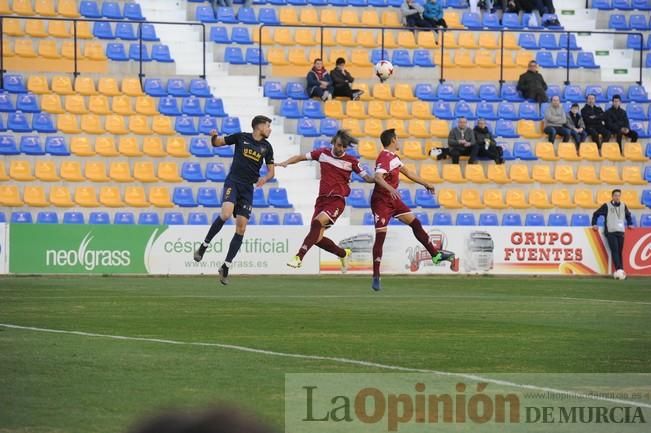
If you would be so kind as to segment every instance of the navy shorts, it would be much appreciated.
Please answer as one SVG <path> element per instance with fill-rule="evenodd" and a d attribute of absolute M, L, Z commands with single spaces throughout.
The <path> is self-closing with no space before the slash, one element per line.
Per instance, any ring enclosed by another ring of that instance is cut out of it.
<path fill-rule="evenodd" d="M 253 193 L 254 189 L 252 184 L 245 184 L 226 179 L 223 191 L 222 202 L 229 202 L 234 203 L 234 216 L 242 216 L 249 219 L 251 214 L 252 208 Z"/>

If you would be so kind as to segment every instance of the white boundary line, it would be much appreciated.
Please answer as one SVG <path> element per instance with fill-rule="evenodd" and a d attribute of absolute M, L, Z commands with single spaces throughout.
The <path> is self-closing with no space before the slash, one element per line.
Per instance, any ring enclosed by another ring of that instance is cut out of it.
<path fill-rule="evenodd" d="M 539 392 L 547 392 L 574 396 L 587 399 L 632 406 L 651 408 L 651 404 L 645 403 L 590 395 L 559 389 L 526 384 L 522 384 L 470 374 L 448 372 L 436 370 L 405 367 L 339 357 L 278 352 L 236 345 L 218 343 L 196 342 L 188 342 L 175 340 L 139 337 L 134 337 L 76 331 L 62 330 L 0 323 L 0 327 L 22 330 L 50 333 L 102 338 L 127 341 L 135 341 L 175 345 L 186 346 L 215 347 L 225 349 L 262 355 L 308 360 L 325 361 L 343 364 L 414 373 L 424 373 L 450 377 L 456 377 L 474 381 L 484 382 Z"/>

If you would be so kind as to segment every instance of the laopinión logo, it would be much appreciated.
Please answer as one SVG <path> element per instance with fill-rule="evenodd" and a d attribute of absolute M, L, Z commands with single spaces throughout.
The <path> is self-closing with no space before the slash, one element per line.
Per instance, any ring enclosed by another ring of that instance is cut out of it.
<path fill-rule="evenodd" d="M 50 249 L 46 250 L 46 266 L 51 267 L 73 267 L 80 266 L 89 272 L 99 266 L 106 267 L 118 267 L 129 266 L 131 263 L 131 252 L 127 250 L 92 249 L 90 244 L 94 238 L 91 231 L 84 236 L 76 250 L 72 249 Z"/>

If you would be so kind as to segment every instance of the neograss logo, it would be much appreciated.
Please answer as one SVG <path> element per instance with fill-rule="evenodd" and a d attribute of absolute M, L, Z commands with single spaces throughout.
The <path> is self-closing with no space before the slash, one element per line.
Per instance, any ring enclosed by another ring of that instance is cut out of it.
<path fill-rule="evenodd" d="M 47 267 L 73 267 L 80 266 L 87 271 L 93 271 L 97 266 L 108 267 L 128 267 L 131 263 L 130 250 L 94 249 L 90 248 L 93 240 L 92 231 L 85 235 L 76 249 L 49 249 L 45 251 Z"/>

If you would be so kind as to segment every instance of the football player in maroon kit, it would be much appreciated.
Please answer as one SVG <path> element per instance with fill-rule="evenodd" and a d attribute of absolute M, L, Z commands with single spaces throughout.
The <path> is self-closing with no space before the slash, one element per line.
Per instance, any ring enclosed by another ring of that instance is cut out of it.
<path fill-rule="evenodd" d="M 399 148 L 395 129 L 389 129 L 382 132 L 380 138 L 383 148 L 376 159 L 375 178 L 375 185 L 371 198 L 371 208 L 374 216 L 376 233 L 373 249 L 373 272 L 372 289 L 376 291 L 381 290 L 380 275 L 380 267 L 384 242 L 386 237 L 387 227 L 391 218 L 396 218 L 411 227 L 415 237 L 427 250 L 431 255 L 433 263 L 437 264 L 443 261 L 451 261 L 454 271 L 455 256 L 453 252 L 437 249 L 430 240 L 429 236 L 411 210 L 402 200 L 397 190 L 399 183 L 400 173 L 417 183 L 425 187 L 430 193 L 434 194 L 434 186 L 408 170 L 396 154 Z"/>
<path fill-rule="evenodd" d="M 358 159 L 346 153 L 347 147 L 357 144 L 358 140 L 350 135 L 347 130 L 339 130 L 332 139 L 332 147 L 315 150 L 305 154 L 296 155 L 275 165 L 283 167 L 303 161 L 317 161 L 320 165 L 321 175 L 319 193 L 317 198 L 309 232 L 297 253 L 286 265 L 295 268 L 300 268 L 304 256 L 313 245 L 338 256 L 341 260 L 342 272 L 346 273 L 351 250 L 341 248 L 330 239 L 324 236 L 324 231 L 335 223 L 339 216 L 343 213 L 350 190 L 349 184 L 352 173 L 356 173 L 369 183 L 374 182 L 374 178 L 360 167 Z"/>

